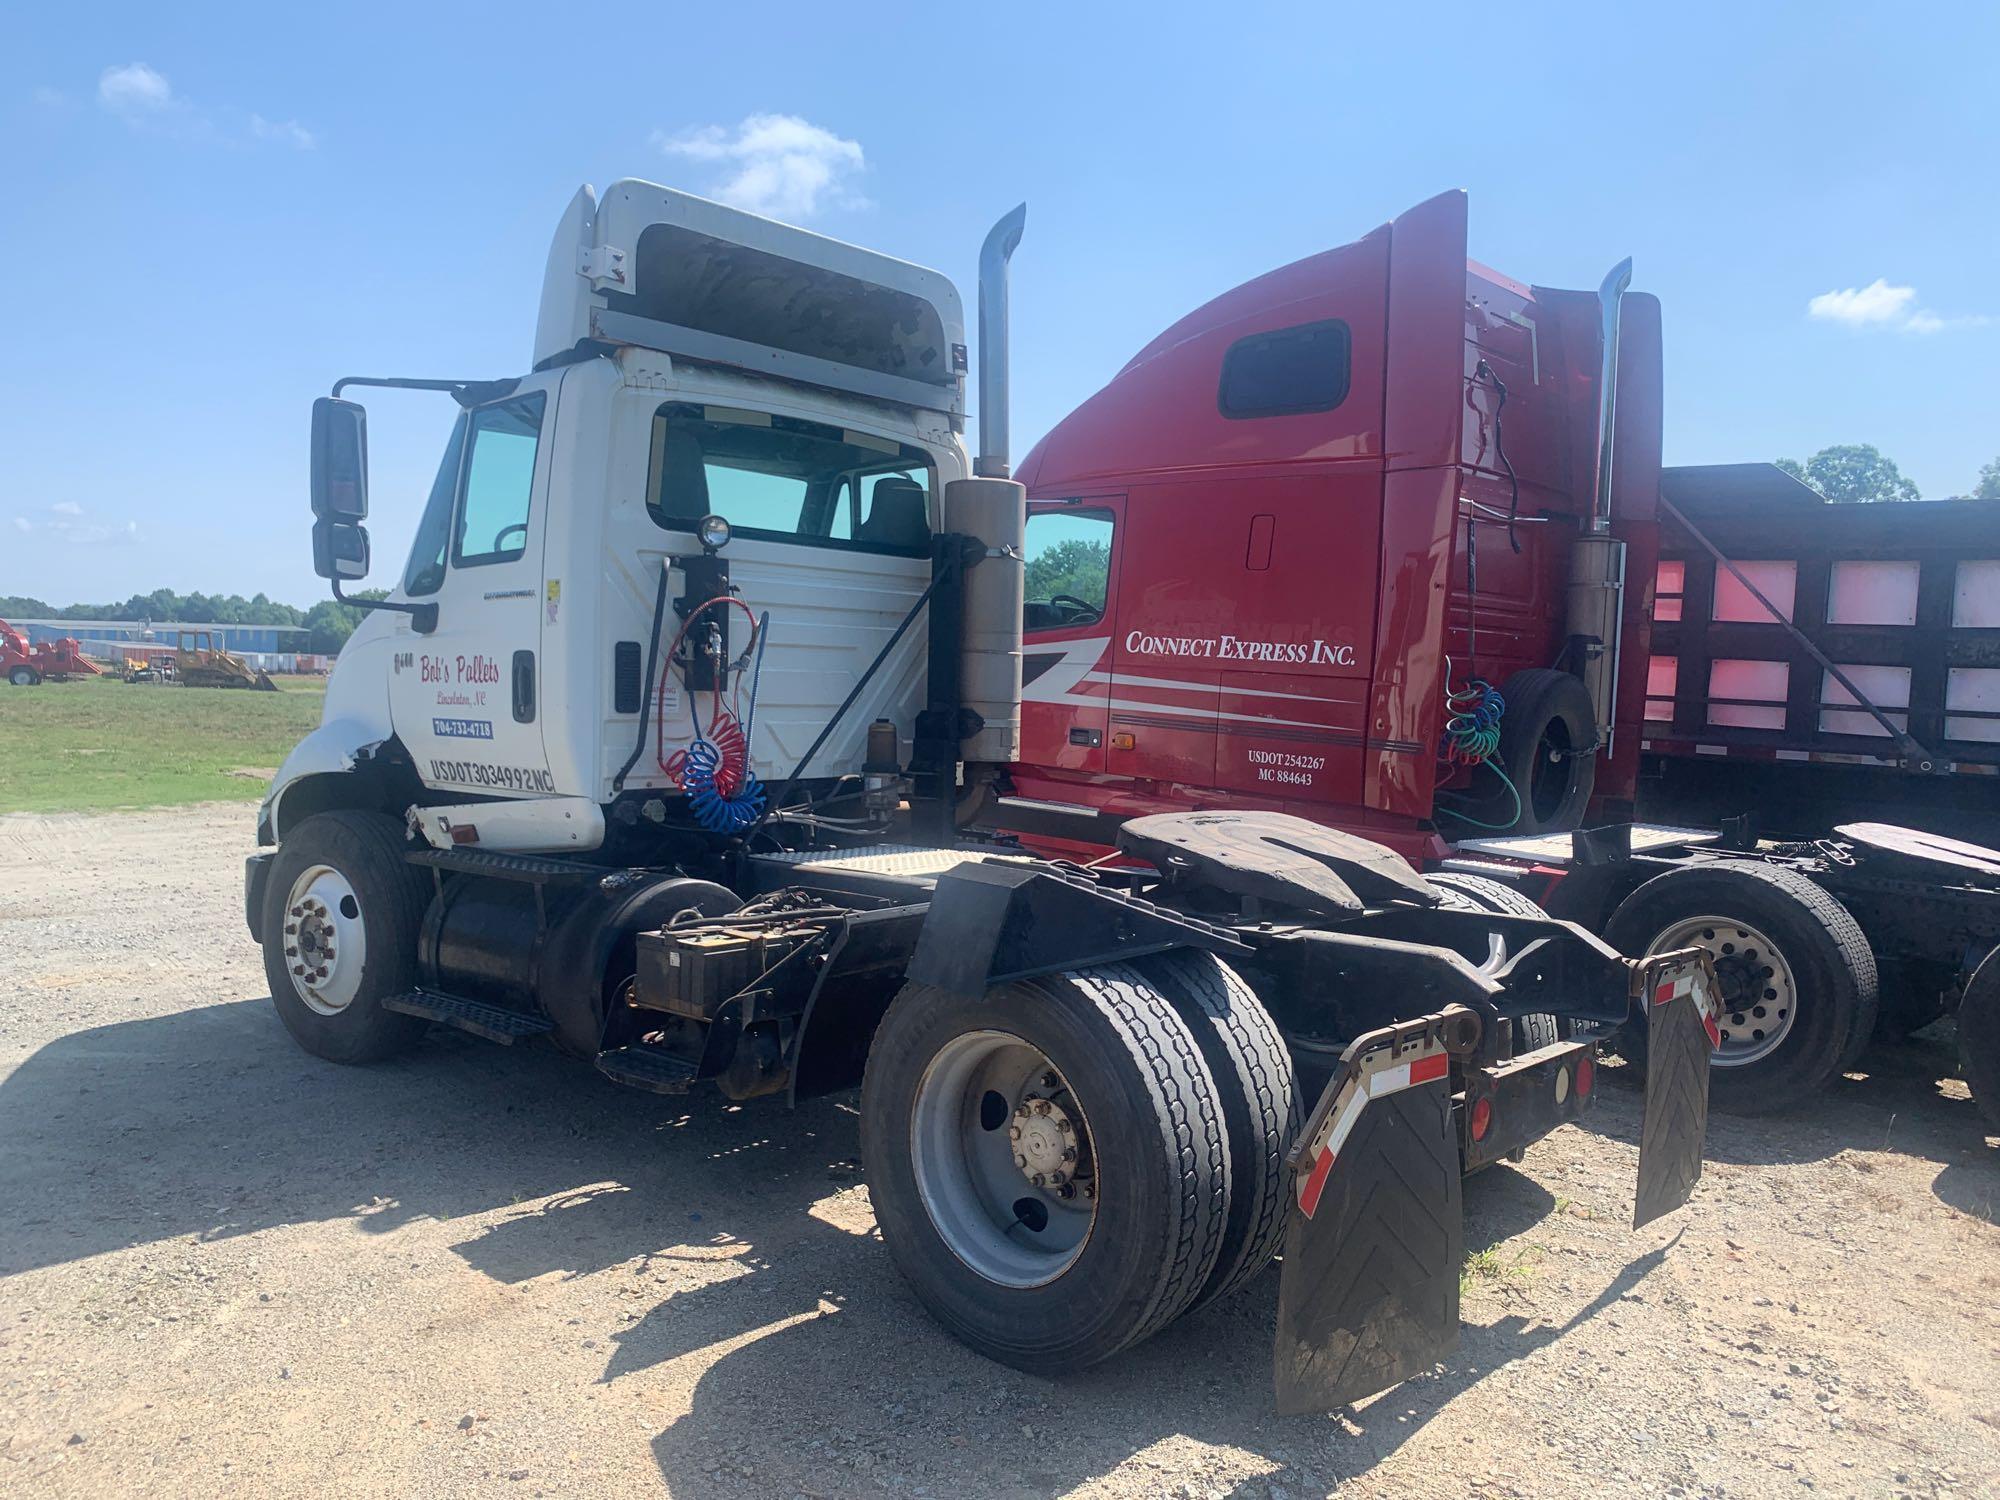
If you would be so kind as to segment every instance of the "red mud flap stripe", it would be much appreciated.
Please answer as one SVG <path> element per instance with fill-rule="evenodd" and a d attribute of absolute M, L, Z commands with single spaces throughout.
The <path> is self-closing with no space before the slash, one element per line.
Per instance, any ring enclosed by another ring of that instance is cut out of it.
<path fill-rule="evenodd" d="M 1338 1153 L 1351 1133 L 1366 1102 L 1448 1076 L 1449 1058 L 1441 1041 L 1426 1044 L 1426 1050 L 1393 1061 L 1384 1052 L 1371 1070 L 1364 1059 L 1363 1070 L 1348 1075 L 1339 1089 L 1319 1138 L 1312 1147 L 1312 1166 L 1298 1181 L 1298 1206 L 1308 1219 L 1314 1217 Z"/>

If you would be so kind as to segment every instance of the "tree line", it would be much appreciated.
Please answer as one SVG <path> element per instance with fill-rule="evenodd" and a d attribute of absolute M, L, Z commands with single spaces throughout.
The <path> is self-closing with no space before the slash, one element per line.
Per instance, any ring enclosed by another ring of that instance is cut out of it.
<path fill-rule="evenodd" d="M 1915 502 L 1923 499 L 1916 484 L 1901 474 L 1895 462 L 1868 443 L 1825 447 L 1803 462 L 1787 458 L 1776 459 L 1775 465 L 1831 501 L 1841 503 Z M 2000 500 L 2000 456 L 1981 468 L 1970 492 L 1945 498 Z"/>
<path fill-rule="evenodd" d="M 21 618 L 113 621 L 143 623 L 199 623 L 303 627 L 310 633 L 299 649 L 320 654 L 336 654 L 362 617 L 363 612 L 327 599 L 304 610 L 273 600 L 261 592 L 248 599 L 236 594 L 210 595 L 197 591 L 183 596 L 167 588 L 144 594 L 136 594 L 121 603 L 78 603 L 58 607 L 33 596 L 0 596 L 0 618 L 16 620 Z M 383 597 L 384 590 L 368 590 L 358 597 Z"/>

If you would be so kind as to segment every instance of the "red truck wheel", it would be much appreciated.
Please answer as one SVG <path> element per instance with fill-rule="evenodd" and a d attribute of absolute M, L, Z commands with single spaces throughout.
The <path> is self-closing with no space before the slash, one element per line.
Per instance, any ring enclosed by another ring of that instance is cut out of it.
<path fill-rule="evenodd" d="M 1786 1108 L 1809 1097 L 1844 1067 L 1853 1034 L 1871 1034 L 1878 1010 L 1877 977 L 1872 951 L 1850 913 L 1827 892 L 1797 871 L 1749 860 L 1717 860 L 1676 866 L 1639 886 L 1615 909 L 1602 935 L 1622 952 L 1637 958 L 1694 946 L 1709 951 L 1722 987 L 1719 1043 L 1712 1058 L 1711 1100 L 1720 1109 L 1748 1115 Z M 1620 1049 L 1643 1061 L 1645 1034 L 1631 1026 L 1620 1036 Z"/>

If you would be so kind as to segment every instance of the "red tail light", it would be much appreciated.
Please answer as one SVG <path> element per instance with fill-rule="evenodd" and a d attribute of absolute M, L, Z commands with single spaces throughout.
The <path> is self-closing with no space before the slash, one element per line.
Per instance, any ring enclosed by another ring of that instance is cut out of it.
<path fill-rule="evenodd" d="M 1574 1087 L 1577 1098 L 1581 1100 L 1588 1097 L 1594 1085 L 1595 1062 L 1587 1053 L 1579 1058 L 1576 1066 Z"/>
<path fill-rule="evenodd" d="M 1492 1105 L 1490 1099 L 1482 1097 L 1474 1101 L 1471 1107 L 1469 1122 L 1470 1135 L 1475 1142 L 1482 1141 L 1490 1130 L 1492 1119 Z"/>

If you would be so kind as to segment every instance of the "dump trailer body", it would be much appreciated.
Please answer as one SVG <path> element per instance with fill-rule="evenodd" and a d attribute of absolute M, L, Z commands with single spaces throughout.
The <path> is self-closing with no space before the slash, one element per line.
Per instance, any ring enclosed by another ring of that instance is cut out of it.
<path fill-rule="evenodd" d="M 1805 838 L 1825 830 L 1829 805 L 1851 820 L 1897 821 L 1991 843 L 2000 838 L 2000 519 L 1987 502 L 1968 500 L 1905 505 L 1835 505 L 1772 465 L 1746 464 L 1668 468 L 1661 479 L 1666 514 L 1651 611 L 1643 740 L 1648 814 L 1663 819 L 1717 819 L 1755 806 L 1769 832 Z M 1892 738 L 1892 728 L 1907 732 L 1917 754 Z"/>

